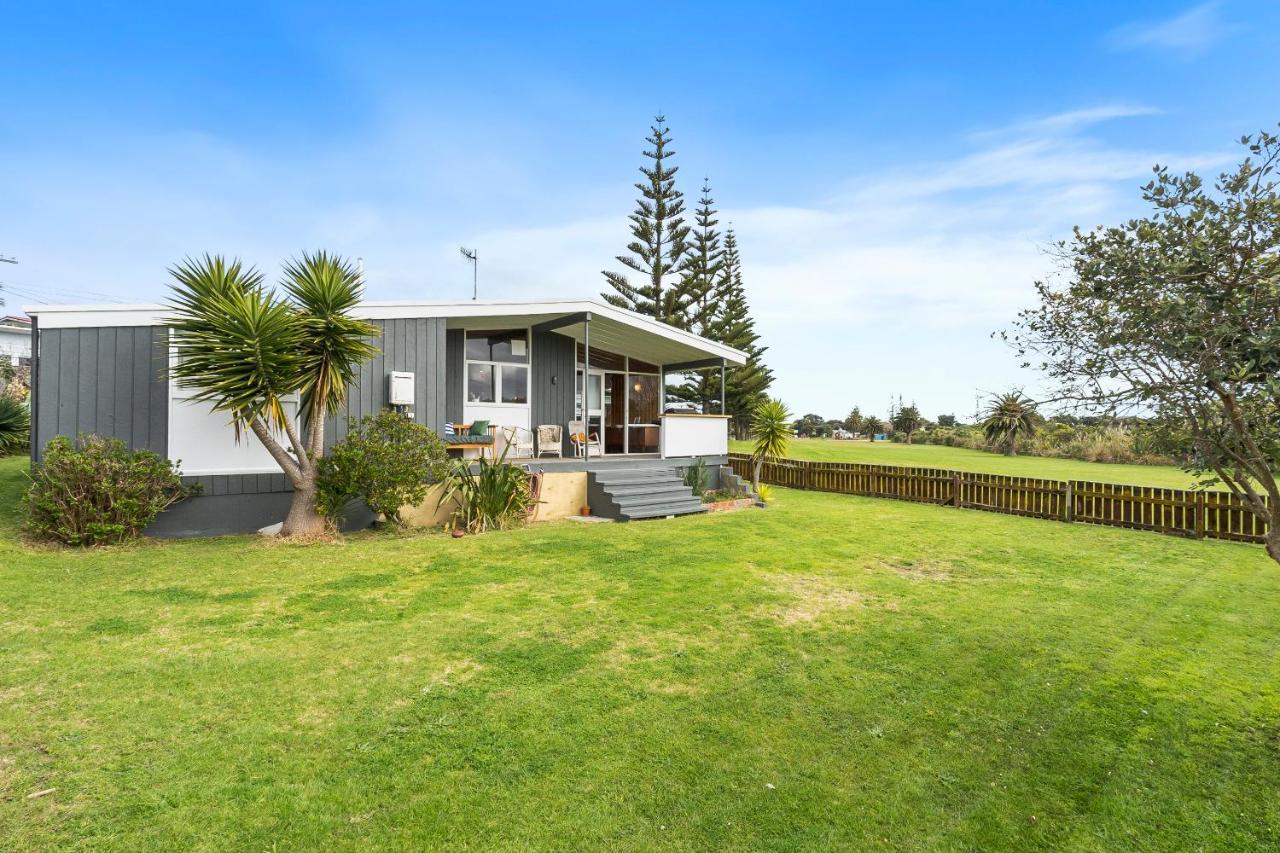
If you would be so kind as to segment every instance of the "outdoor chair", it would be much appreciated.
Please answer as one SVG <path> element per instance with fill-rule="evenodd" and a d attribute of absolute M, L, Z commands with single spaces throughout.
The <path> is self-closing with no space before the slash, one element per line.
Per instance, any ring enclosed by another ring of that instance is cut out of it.
<path fill-rule="evenodd" d="M 512 458 L 530 458 L 534 456 L 534 441 L 532 432 L 525 428 L 514 426 L 506 426 L 501 428 L 504 440 L 505 452 Z"/>
<path fill-rule="evenodd" d="M 575 456 L 580 457 L 587 455 L 589 449 L 596 456 L 602 455 L 602 447 L 598 433 L 588 433 L 585 423 L 581 421 L 570 421 L 568 425 L 569 437 L 574 448 Z"/>
<path fill-rule="evenodd" d="M 540 425 L 537 429 L 537 457 L 553 455 L 559 457 L 563 457 L 562 438 L 562 428 L 558 425 Z"/>

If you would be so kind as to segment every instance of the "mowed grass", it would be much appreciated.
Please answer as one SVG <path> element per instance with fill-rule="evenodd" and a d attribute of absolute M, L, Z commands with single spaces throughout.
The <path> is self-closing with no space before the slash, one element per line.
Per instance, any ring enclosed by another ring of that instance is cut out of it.
<path fill-rule="evenodd" d="M 704 848 L 737 849 L 1277 848 L 1280 838 L 1280 572 L 1259 547 L 1193 541 L 930 506 L 783 490 L 770 510 L 623 525 L 555 524 L 455 541 L 439 535 L 356 535 L 339 544 L 289 546 L 242 538 L 145 544 L 88 552 L 30 549 L 14 540 L 21 462 L 0 461 L 0 849 Z"/>
<path fill-rule="evenodd" d="M 805 460 L 941 468 L 963 471 L 1064 480 L 1080 480 L 1168 488 L 1190 489 L 1195 486 L 1199 478 L 1174 466 L 1093 463 L 1080 460 L 1027 456 L 1010 456 L 978 450 L 931 445 L 821 439 L 793 439 L 788 457 Z M 731 452 L 751 453 L 751 444 L 746 441 L 731 441 Z"/>

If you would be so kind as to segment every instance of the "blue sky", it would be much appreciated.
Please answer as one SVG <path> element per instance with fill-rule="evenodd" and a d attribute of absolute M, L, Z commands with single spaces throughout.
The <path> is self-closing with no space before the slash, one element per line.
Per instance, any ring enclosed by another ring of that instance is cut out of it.
<path fill-rule="evenodd" d="M 672 125 L 683 191 L 694 197 L 704 174 L 740 236 L 748 289 L 777 375 L 776 391 L 797 411 L 842 416 L 854 403 L 883 415 L 891 394 L 917 401 L 926 415 L 973 412 L 975 391 L 1038 384 L 991 335 L 1033 299 L 1033 281 L 1053 271 L 1043 247 L 1081 225 L 1113 222 L 1140 211 L 1137 189 L 1155 161 L 1215 173 L 1239 158 L 1235 138 L 1280 121 L 1280 4 L 1225 0 L 1203 4 L 1123 3 L 708 4 L 638 8 L 438 5 L 219 4 L 214 12 L 174 8 L 179 5 L 22 3 L 7 8 L 0 62 L 0 252 L 21 262 L 1 269 L 9 303 L 161 300 L 166 295 L 165 267 L 188 253 L 223 252 L 275 271 L 281 258 L 314 246 L 365 257 L 369 298 L 467 298 L 471 279 L 457 246 L 479 248 L 483 296 L 591 296 L 625 243 L 643 137 L 659 109 Z"/>

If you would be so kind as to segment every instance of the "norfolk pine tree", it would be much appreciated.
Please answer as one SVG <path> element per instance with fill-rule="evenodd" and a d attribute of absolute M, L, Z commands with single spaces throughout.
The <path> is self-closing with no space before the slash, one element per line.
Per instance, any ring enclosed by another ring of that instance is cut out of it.
<path fill-rule="evenodd" d="M 617 256 L 618 262 L 631 271 L 640 275 L 643 280 L 631 283 L 627 272 L 603 271 L 604 275 L 612 290 L 601 295 L 609 304 L 646 315 L 680 328 L 688 328 L 687 300 L 679 283 L 687 250 L 686 240 L 690 229 L 683 221 L 683 196 L 675 187 L 676 166 L 668 166 L 668 160 L 676 153 L 668 149 L 670 134 L 663 115 L 655 117 L 647 142 L 652 147 L 642 153 L 652 164 L 639 167 L 645 180 L 634 184 L 641 194 L 634 212 L 630 215 L 632 240 L 627 247 L 628 254 Z"/>

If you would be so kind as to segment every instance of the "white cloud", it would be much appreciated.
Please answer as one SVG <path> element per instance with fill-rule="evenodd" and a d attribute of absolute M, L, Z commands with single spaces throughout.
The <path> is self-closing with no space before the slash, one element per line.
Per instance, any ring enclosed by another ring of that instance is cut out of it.
<path fill-rule="evenodd" d="M 1102 123 L 1154 113 L 1141 105 L 1101 105 L 1025 120 L 958 140 L 964 148 L 949 160 L 909 162 L 846 176 L 835 195 L 801 204 L 730 207 L 720 217 L 739 232 L 749 293 L 778 378 L 777 391 L 797 409 L 830 413 L 852 404 L 881 405 L 890 393 L 916 394 L 929 413 L 970 408 L 972 388 L 1027 384 L 1010 352 L 987 337 L 1033 300 L 1032 283 L 1053 268 L 1042 247 L 1079 225 L 1107 223 L 1131 214 L 1152 163 L 1204 169 L 1226 158 L 1107 143 L 1092 131 Z M 165 267 L 189 252 L 219 251 L 241 255 L 274 276 L 278 260 L 304 248 L 321 246 L 365 259 L 370 298 L 467 298 L 471 291 L 470 268 L 458 257 L 459 244 L 480 249 L 480 292 L 486 296 L 597 295 L 605 283 L 600 275 L 626 243 L 631 187 L 583 183 L 549 194 L 529 174 L 513 182 L 509 166 L 487 176 L 462 154 L 443 159 L 395 138 L 323 153 L 319 160 L 278 161 L 196 139 L 176 137 L 138 144 L 126 160 L 96 156 L 78 161 L 29 159 L 31 170 L 13 178 L 4 229 L 23 262 L 10 279 L 117 294 L 125 301 L 151 301 L 165 296 Z"/>
<path fill-rule="evenodd" d="M 1154 22 L 1136 22 L 1121 27 L 1109 33 L 1108 42 L 1114 49 L 1150 49 L 1174 52 L 1187 56 L 1195 56 L 1202 53 L 1233 30 L 1221 19 L 1219 2 L 1208 2 L 1193 7 L 1170 19 Z"/>

